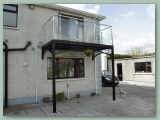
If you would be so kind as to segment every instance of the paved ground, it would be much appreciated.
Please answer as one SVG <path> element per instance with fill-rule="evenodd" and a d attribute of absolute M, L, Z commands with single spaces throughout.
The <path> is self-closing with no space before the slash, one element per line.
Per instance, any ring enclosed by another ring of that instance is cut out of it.
<path fill-rule="evenodd" d="M 146 87 L 130 85 L 121 84 L 116 87 L 116 101 L 112 101 L 112 87 L 104 87 L 103 89 L 103 93 L 95 96 L 87 96 L 79 98 L 73 98 L 70 100 L 65 100 L 58 102 L 57 103 L 57 113 L 52 113 L 52 111 L 53 107 L 51 102 L 49 103 L 29 104 L 11 106 L 8 108 L 4 108 L 4 116 L 56 116 L 155 116 L 156 114 L 155 99 L 156 101 L 155 92 L 155 88 L 151 87 Z M 119 94 L 119 88 L 121 88 L 125 91 L 127 91 L 127 97 L 124 99 L 121 98 Z"/>

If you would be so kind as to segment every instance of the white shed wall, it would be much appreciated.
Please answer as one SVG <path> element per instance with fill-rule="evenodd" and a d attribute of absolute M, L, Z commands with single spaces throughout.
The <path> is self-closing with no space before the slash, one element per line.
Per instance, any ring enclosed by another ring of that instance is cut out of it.
<path fill-rule="evenodd" d="M 122 63 L 122 68 L 123 80 L 139 81 L 140 82 L 155 82 L 155 56 L 151 56 L 153 57 L 146 57 L 131 59 L 116 59 L 114 60 L 115 72 L 116 77 L 117 75 L 117 64 Z M 152 73 L 135 73 L 134 63 L 136 62 L 151 62 Z M 110 72 L 112 71 L 111 66 L 111 60 L 108 60 L 108 67 Z"/>

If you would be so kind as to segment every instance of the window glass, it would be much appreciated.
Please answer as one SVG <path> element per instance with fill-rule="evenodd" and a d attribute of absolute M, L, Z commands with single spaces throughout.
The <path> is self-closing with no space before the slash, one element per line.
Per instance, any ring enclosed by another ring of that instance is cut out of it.
<path fill-rule="evenodd" d="M 79 22 L 78 25 L 78 34 L 79 32 L 78 37 L 80 40 L 81 41 L 83 41 L 83 30 L 84 26 L 83 28 L 83 22 L 81 21 L 77 21 Z"/>
<path fill-rule="evenodd" d="M 83 59 L 79 59 L 78 62 L 79 63 L 83 63 Z"/>
<path fill-rule="evenodd" d="M 103 75 L 108 75 L 106 76 L 111 75 L 113 75 L 108 71 L 104 70 L 103 73 Z"/>
<path fill-rule="evenodd" d="M 57 63 L 56 68 L 56 78 L 65 78 L 74 77 L 74 60 L 72 59 L 58 59 L 60 60 L 56 61 L 56 65 Z"/>
<path fill-rule="evenodd" d="M 136 74 L 138 72 L 152 72 L 151 69 L 151 62 L 138 62 L 140 63 L 135 63 L 135 70 Z"/>
<path fill-rule="evenodd" d="M 50 79 L 52 78 L 52 59 L 48 58 L 50 59 L 47 59 L 47 78 Z"/>
<path fill-rule="evenodd" d="M 6 26 L 11 26 L 16 27 L 17 25 L 17 14 L 15 13 L 3 12 L 3 25 Z"/>
<path fill-rule="evenodd" d="M 84 62 L 83 64 L 84 59 L 82 58 L 56 58 L 55 61 L 55 77 L 56 79 L 65 78 L 71 78 L 84 77 Z M 47 61 L 47 78 L 50 79 L 52 78 L 52 58 L 48 58 Z"/>
<path fill-rule="evenodd" d="M 84 68 L 83 64 L 78 64 L 75 66 L 76 68 L 75 72 L 76 70 L 75 75 L 77 77 L 83 77 L 84 75 Z"/>
<path fill-rule="evenodd" d="M 62 27 L 61 32 L 61 39 L 64 40 L 69 40 L 69 19 L 65 17 L 61 17 L 61 29 Z"/>
<path fill-rule="evenodd" d="M 16 5 L 3 5 L 3 26 L 12 27 L 17 27 L 17 22 L 18 10 L 18 6 Z"/>
<path fill-rule="evenodd" d="M 7 5 L 3 5 L 3 9 L 9 10 L 16 11 L 16 7 L 14 6 Z"/>
<path fill-rule="evenodd" d="M 77 25 L 76 22 L 78 22 L 74 19 L 70 19 L 70 38 L 71 40 L 75 40 L 76 38 L 76 29 Z"/>

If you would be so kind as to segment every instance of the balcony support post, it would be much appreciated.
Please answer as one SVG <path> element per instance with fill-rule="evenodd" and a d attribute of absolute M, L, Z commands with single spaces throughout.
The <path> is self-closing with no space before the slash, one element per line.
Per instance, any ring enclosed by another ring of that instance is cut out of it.
<path fill-rule="evenodd" d="M 112 65 L 112 83 L 113 81 L 112 88 L 113 96 L 113 100 L 114 102 L 116 98 L 115 97 L 115 80 L 114 67 L 114 47 L 113 45 L 111 51 Z"/>
<path fill-rule="evenodd" d="M 56 89 L 55 76 L 55 43 L 56 42 L 52 41 L 52 97 L 53 101 L 52 99 L 53 105 L 53 113 L 56 113 Z"/>

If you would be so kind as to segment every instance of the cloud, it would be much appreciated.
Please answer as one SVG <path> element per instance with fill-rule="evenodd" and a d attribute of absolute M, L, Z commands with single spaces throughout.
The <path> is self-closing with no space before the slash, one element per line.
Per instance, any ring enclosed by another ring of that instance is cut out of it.
<path fill-rule="evenodd" d="M 135 14 L 135 12 L 130 11 L 124 14 L 120 14 L 121 17 L 128 17 L 136 15 Z"/>
<path fill-rule="evenodd" d="M 115 18 L 112 20 L 115 22 L 117 22 L 117 19 Z"/>
<path fill-rule="evenodd" d="M 155 24 L 152 25 L 151 24 L 149 28 L 153 30 L 155 30 Z"/>
<path fill-rule="evenodd" d="M 155 19 L 153 18 L 155 18 L 155 4 L 150 4 L 147 8 L 147 13 L 150 17 L 151 18 Z"/>
<path fill-rule="evenodd" d="M 56 4 L 59 5 L 71 8 L 81 10 L 92 13 L 97 14 L 100 8 L 100 6 L 99 5 L 85 4 Z"/>
<path fill-rule="evenodd" d="M 134 43 L 132 41 L 128 41 L 126 42 L 124 42 L 121 46 L 123 47 L 130 46 Z"/>
<path fill-rule="evenodd" d="M 100 6 L 98 5 L 94 6 L 92 7 L 94 8 L 90 8 L 86 9 L 86 11 L 97 14 L 100 8 Z"/>
<path fill-rule="evenodd" d="M 118 43 L 114 44 L 115 46 L 115 53 L 126 53 L 126 50 L 131 46 L 139 46 L 144 47 L 147 51 L 152 52 L 156 51 L 155 50 L 155 35 L 152 33 L 149 34 L 150 38 L 148 38 L 142 37 L 135 40 L 136 41 L 130 40 L 131 41 L 123 40 L 125 41 L 121 40 L 122 42 L 122 43 L 115 41 Z"/>
<path fill-rule="evenodd" d="M 147 45 L 147 39 L 144 37 L 136 39 L 136 42 L 135 40 L 134 46 L 145 46 L 146 43 Z"/>
<path fill-rule="evenodd" d="M 152 43 L 155 43 L 155 34 L 151 33 L 149 35 L 152 41 Z"/>

